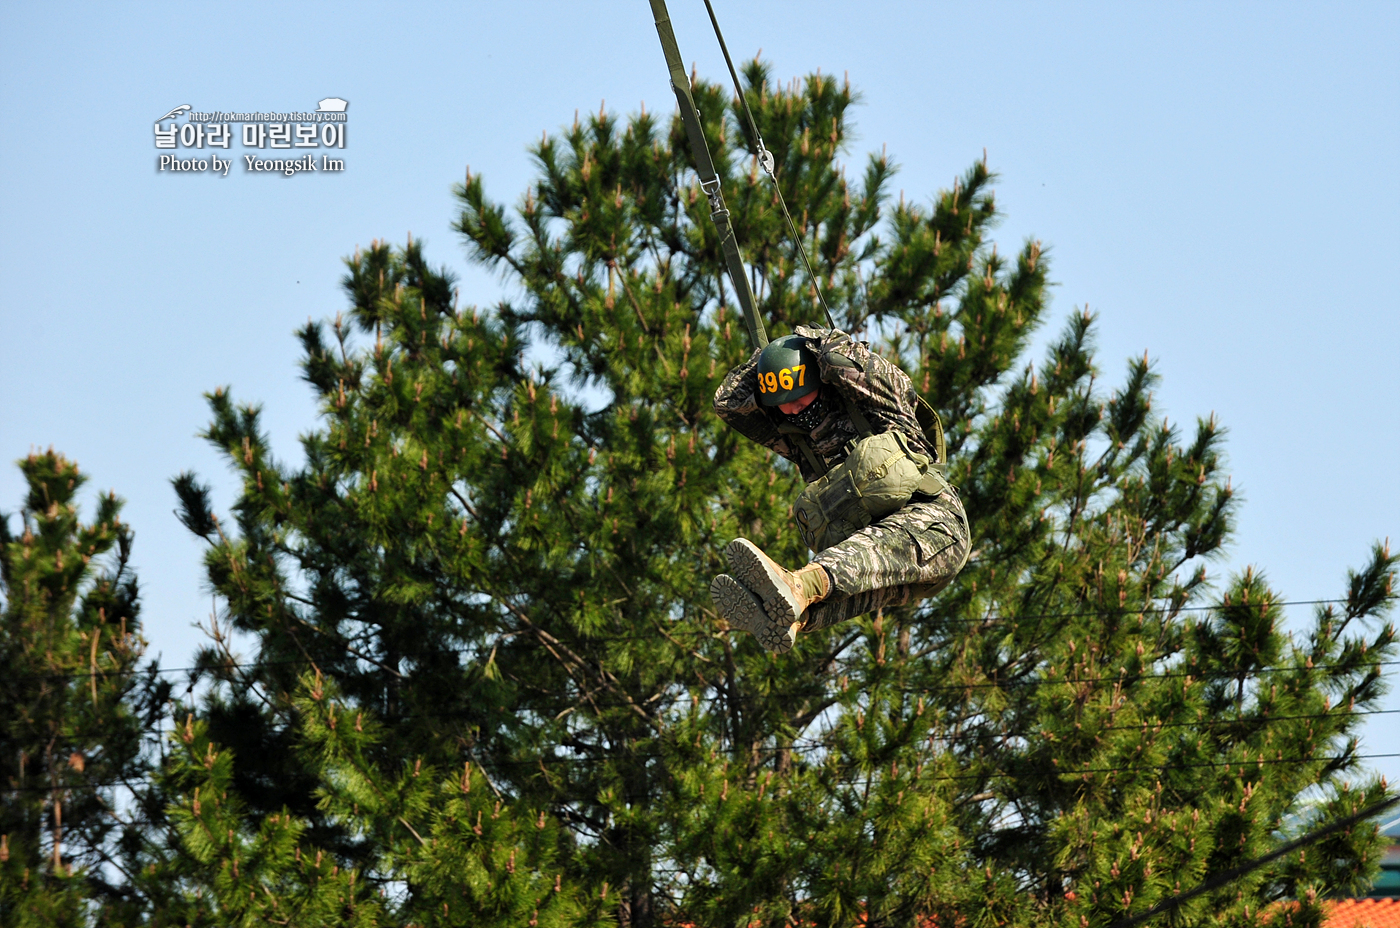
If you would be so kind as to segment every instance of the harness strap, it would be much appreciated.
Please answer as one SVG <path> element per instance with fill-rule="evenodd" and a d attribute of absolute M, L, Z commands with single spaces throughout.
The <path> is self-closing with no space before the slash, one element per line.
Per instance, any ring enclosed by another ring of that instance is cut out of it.
<path fill-rule="evenodd" d="M 729 277 L 741 307 L 751 343 L 758 348 L 766 347 L 768 340 L 763 323 L 757 314 L 753 292 L 744 268 L 734 232 L 729 220 L 730 215 L 720 191 L 720 183 L 704 135 L 701 123 L 671 24 L 665 0 L 650 0 L 656 26 L 687 135 L 702 189 L 709 201 L 712 220 L 717 227 Z"/>
<path fill-rule="evenodd" d="M 794 442 L 807 460 L 809 464 L 819 476 L 823 476 L 830 470 L 823 458 L 817 454 L 809 439 L 805 434 L 798 436 L 793 436 Z"/>
<path fill-rule="evenodd" d="M 928 471 L 919 485 L 917 492 L 930 496 L 936 496 L 948 486 L 944 473 L 946 465 L 946 450 L 941 420 L 937 413 L 926 401 L 919 397 L 918 418 L 926 439 L 934 448 L 937 457 L 928 467 Z M 777 429 L 796 445 L 818 477 L 825 476 L 830 469 L 821 456 L 817 454 L 806 432 L 797 427 L 783 424 Z M 874 434 L 871 424 L 855 403 L 842 392 L 837 390 L 848 416 L 857 429 L 862 440 Z"/>
<path fill-rule="evenodd" d="M 862 413 L 858 407 L 843 391 L 833 386 L 833 390 L 839 395 L 848 416 L 852 423 L 856 428 L 862 440 L 874 434 L 874 430 L 866 416 Z"/>
<path fill-rule="evenodd" d="M 818 477 L 824 476 L 830 469 L 821 455 L 817 454 L 810 440 L 808 433 L 799 427 L 784 423 L 779 423 L 776 429 L 798 448 L 809 465 Z"/>
<path fill-rule="evenodd" d="M 930 497 L 939 495 L 948 485 L 944 473 L 946 462 L 946 450 L 941 420 L 936 411 L 921 396 L 917 396 L 916 417 L 927 441 L 933 446 L 936 456 L 919 485 L 917 491 Z M 862 440 L 871 436 L 873 430 L 868 420 L 855 403 L 841 391 L 837 390 L 845 407 L 848 416 L 859 432 Z"/>
<path fill-rule="evenodd" d="M 945 438 L 940 416 L 924 398 L 916 393 L 916 419 L 926 441 L 935 453 L 935 457 L 919 491 L 935 495 L 947 485 L 943 475 L 947 461 Z M 825 475 L 829 470 L 821 456 L 816 454 L 806 433 L 796 427 L 784 424 L 778 427 L 797 446 L 813 469 L 820 475 Z M 854 401 L 843 391 L 832 384 L 832 389 L 840 399 L 847 416 L 856 429 L 862 441 L 875 433 L 869 420 Z M 854 362 L 838 352 L 833 353 L 848 366 L 856 366 Z M 850 337 L 842 334 L 848 342 Z"/>

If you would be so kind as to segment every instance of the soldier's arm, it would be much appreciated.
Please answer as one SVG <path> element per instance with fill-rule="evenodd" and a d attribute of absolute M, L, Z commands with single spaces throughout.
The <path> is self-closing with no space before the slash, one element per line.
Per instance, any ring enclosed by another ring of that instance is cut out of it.
<path fill-rule="evenodd" d="M 917 418 L 917 401 L 912 382 L 906 373 L 897 365 L 871 350 L 866 343 L 855 341 L 843 333 L 821 330 L 818 351 L 823 381 L 832 384 L 857 405 L 870 421 L 873 429 L 878 433 L 894 428 L 904 432 L 923 453 L 933 454 Z"/>

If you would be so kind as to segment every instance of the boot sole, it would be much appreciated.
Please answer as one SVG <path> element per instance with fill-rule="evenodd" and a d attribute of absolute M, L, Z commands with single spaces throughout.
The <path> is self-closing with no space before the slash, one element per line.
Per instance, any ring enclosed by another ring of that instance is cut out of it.
<path fill-rule="evenodd" d="M 789 626 L 780 626 L 772 621 L 764 608 L 761 600 L 730 575 L 722 574 L 713 579 L 710 589 L 712 599 L 719 613 L 733 626 L 752 633 L 766 651 L 784 653 L 791 649 L 793 642 Z"/>
<path fill-rule="evenodd" d="M 745 538 L 733 540 L 725 549 L 725 554 L 733 573 L 744 586 L 761 600 L 765 611 L 772 622 L 785 630 L 800 619 L 800 604 L 792 590 L 757 547 Z"/>

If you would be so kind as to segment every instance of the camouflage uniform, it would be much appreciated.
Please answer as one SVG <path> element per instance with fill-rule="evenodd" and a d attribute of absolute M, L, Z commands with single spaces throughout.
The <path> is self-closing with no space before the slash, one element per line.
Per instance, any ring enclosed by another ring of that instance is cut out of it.
<path fill-rule="evenodd" d="M 932 498 L 917 493 L 906 506 L 819 553 L 813 560 L 825 568 L 833 581 L 831 595 L 804 612 L 804 631 L 822 628 L 878 609 L 909 603 L 932 595 L 945 587 L 965 564 L 971 545 L 965 512 L 955 490 L 950 487 Z M 852 402 L 867 419 L 875 434 L 898 428 L 908 438 L 911 450 L 935 457 L 916 416 L 916 399 L 912 383 L 901 369 L 839 331 L 799 325 L 795 333 L 811 339 L 825 393 L 833 390 Z M 804 479 L 810 482 L 821 475 L 789 436 L 795 431 L 778 413 L 760 405 L 756 374 L 759 351 L 749 361 L 730 371 L 714 397 L 715 412 L 735 430 L 796 464 Z M 840 401 L 835 403 L 822 423 L 809 433 L 810 446 L 829 468 L 845 458 L 847 444 L 861 435 Z"/>

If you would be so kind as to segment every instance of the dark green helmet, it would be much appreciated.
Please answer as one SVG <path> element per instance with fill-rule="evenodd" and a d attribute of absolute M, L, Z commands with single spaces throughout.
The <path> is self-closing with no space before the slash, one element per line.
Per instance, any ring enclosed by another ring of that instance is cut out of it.
<path fill-rule="evenodd" d="M 771 407 L 793 402 L 817 390 L 820 384 L 817 355 L 808 347 L 808 339 L 798 335 L 788 335 L 770 342 L 760 353 L 757 369 L 760 401 L 762 405 Z"/>

